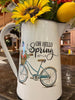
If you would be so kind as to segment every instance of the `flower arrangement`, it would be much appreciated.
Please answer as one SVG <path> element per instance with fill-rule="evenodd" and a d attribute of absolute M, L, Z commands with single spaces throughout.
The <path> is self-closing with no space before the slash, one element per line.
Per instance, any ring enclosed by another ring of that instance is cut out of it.
<path fill-rule="evenodd" d="M 21 64 L 23 64 L 24 65 L 26 60 L 29 58 L 29 54 L 27 54 L 26 50 L 24 56 L 22 52 L 21 57 Z"/>
<path fill-rule="evenodd" d="M 74 1 L 73 3 L 72 0 L 20 0 L 21 3 L 18 3 L 13 12 L 13 14 L 12 19 L 13 17 L 16 21 L 16 24 L 21 23 L 23 21 L 27 22 L 28 21 L 30 20 L 33 24 L 34 23 L 36 19 L 41 19 L 50 20 L 62 22 L 66 22 L 70 20 L 75 14 L 74 11 L 75 11 L 75 7 L 74 7 L 71 8 L 70 6 L 70 13 L 72 9 L 73 11 L 71 14 L 72 16 L 66 18 L 64 15 L 64 19 L 66 20 L 63 20 L 63 18 L 61 20 L 60 16 L 61 18 L 60 11 L 62 14 L 62 11 L 58 9 L 63 5 L 64 2 L 64 5 L 66 1 L 67 5 L 66 3 L 67 7 L 69 5 L 73 6 L 74 5 L 75 6 L 75 5 Z M 69 9 L 66 7 L 67 10 L 66 11 L 66 13 Z M 65 11 L 65 8 L 61 7 L 64 9 Z M 69 3 L 70 1 L 71 3 L 72 4 Z M 65 15 L 64 12 L 63 14 Z M 63 17 L 63 15 L 61 16 Z"/>
<path fill-rule="evenodd" d="M 28 21 L 32 21 L 30 22 L 34 23 L 36 19 L 41 19 L 50 20 L 62 22 L 67 22 L 72 18 L 75 16 L 75 2 L 74 2 L 71 0 L 17 0 L 18 2 L 12 13 L 13 13 L 12 19 L 13 18 L 14 18 L 16 22 L 16 24 L 18 24 L 24 21 L 26 22 Z M 13 2 L 16 0 L 7 0 L 8 1 L 12 2 L 13 1 Z M 2 0 L 0 0 L 1 2 Z M 3 0 L 4 2 L 5 0 Z"/>
<path fill-rule="evenodd" d="M 29 19 L 33 24 L 38 17 L 46 12 L 50 11 L 51 9 L 52 8 L 48 6 L 49 0 L 29 0 L 29 3 L 28 1 L 24 1 L 23 4 L 21 3 L 16 4 L 19 5 L 14 9 L 12 18 L 16 18 L 17 22 L 16 20 L 16 24 L 17 24 L 23 21 L 27 22 Z"/>

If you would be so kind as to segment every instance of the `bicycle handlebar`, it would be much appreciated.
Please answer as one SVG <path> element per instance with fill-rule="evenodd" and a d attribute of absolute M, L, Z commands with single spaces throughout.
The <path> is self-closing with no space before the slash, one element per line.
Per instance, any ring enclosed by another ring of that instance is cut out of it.
<path fill-rule="evenodd" d="M 38 59 L 39 62 L 46 62 L 46 59 Z"/>

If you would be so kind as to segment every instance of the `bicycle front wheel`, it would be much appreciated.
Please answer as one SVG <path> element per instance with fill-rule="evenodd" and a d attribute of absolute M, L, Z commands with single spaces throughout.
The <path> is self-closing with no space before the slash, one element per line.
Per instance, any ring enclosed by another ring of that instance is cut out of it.
<path fill-rule="evenodd" d="M 24 65 L 20 65 L 19 70 L 19 80 L 22 84 L 23 83 L 27 80 L 28 76 L 28 72 L 25 66 Z"/>
<path fill-rule="evenodd" d="M 40 75 L 41 76 L 40 81 L 42 84 L 43 85 L 46 87 L 51 87 L 55 84 L 57 77 L 56 69 L 52 67 L 48 67 L 44 69 L 43 69 Z"/>

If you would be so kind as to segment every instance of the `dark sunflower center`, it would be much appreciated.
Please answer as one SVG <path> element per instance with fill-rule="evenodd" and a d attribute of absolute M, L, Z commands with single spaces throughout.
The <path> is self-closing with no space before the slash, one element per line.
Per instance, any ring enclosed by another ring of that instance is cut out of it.
<path fill-rule="evenodd" d="M 27 9 L 26 8 L 24 15 L 28 14 L 26 13 L 30 14 L 31 17 L 35 16 L 39 11 L 39 8 L 37 7 L 31 7 Z"/>

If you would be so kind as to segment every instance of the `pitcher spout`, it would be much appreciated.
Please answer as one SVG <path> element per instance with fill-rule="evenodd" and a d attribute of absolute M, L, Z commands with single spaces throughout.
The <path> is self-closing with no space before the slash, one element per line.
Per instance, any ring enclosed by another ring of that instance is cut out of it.
<path fill-rule="evenodd" d="M 67 24 L 65 23 L 57 23 L 58 27 L 59 36 L 61 36 L 66 29 Z"/>

